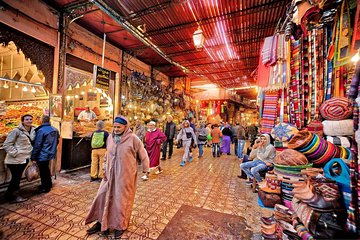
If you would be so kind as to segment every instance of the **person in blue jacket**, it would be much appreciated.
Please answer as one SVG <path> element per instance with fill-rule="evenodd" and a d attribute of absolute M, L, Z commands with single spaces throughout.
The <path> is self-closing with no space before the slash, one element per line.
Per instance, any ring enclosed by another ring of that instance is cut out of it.
<path fill-rule="evenodd" d="M 59 134 L 58 130 L 50 125 L 50 117 L 45 114 L 42 118 L 42 123 L 39 127 L 35 129 L 36 135 L 35 139 L 32 153 L 31 160 L 36 162 L 39 167 L 41 181 L 41 185 L 39 189 L 39 193 L 46 193 L 50 191 L 52 187 L 51 175 L 49 166 L 50 160 L 54 159 L 56 155 L 57 150 L 57 146 L 59 142 Z"/>

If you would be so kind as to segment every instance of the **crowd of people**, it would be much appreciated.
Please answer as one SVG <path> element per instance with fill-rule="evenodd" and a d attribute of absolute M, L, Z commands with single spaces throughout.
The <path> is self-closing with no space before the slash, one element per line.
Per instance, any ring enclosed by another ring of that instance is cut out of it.
<path fill-rule="evenodd" d="M 226 123 L 214 124 L 201 123 L 197 128 L 193 119 L 184 120 L 178 128 L 169 114 L 163 129 L 159 129 L 155 121 L 148 122 L 146 127 L 138 120 L 132 129 L 127 118 L 118 115 L 114 120 L 112 133 L 104 131 L 104 122 L 99 120 L 96 124 L 97 130 L 91 134 L 91 143 L 92 151 L 91 158 L 90 181 L 101 180 L 99 188 L 85 221 L 86 225 L 95 221 L 94 225 L 87 230 L 88 235 L 98 232 L 107 236 L 113 228 L 115 240 L 120 238 L 129 225 L 136 189 L 136 181 L 140 164 L 144 175 L 140 178 L 145 181 L 149 179 L 149 173 L 161 174 L 163 170 L 160 165 L 162 160 L 172 159 L 174 144 L 183 148 L 183 155 L 179 166 L 183 167 L 194 160 L 194 149 L 198 147 L 198 158 L 202 159 L 205 147 L 212 147 L 212 157 L 216 158 L 224 154 L 231 155 L 231 144 L 234 144 L 234 153 L 242 161 L 240 168 L 250 182 L 255 178 L 259 183 L 262 179 L 259 172 L 271 166 L 275 153 L 275 149 L 270 143 L 270 136 L 266 134 L 256 138 L 253 133 L 254 140 L 250 147 L 246 147 L 249 137 L 248 131 L 239 124 L 232 126 Z M 50 120 L 48 116 L 43 116 L 41 126 L 33 128 L 31 115 L 24 115 L 19 126 L 10 133 L 4 143 L 4 148 L 7 153 L 5 161 L 12 174 L 12 178 L 5 196 L 11 202 L 18 202 L 27 201 L 19 193 L 19 188 L 21 176 L 29 161 L 37 162 L 40 170 L 41 184 L 39 193 L 49 192 L 52 186 L 49 162 L 55 157 L 60 132 L 50 125 Z M 252 149 L 245 154 L 247 149 Z"/>

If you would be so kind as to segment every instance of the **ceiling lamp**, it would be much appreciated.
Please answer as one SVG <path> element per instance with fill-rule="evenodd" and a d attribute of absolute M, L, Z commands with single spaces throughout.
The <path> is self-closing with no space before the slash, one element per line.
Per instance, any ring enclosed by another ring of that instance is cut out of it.
<path fill-rule="evenodd" d="M 203 32 L 201 28 L 200 29 L 200 25 L 197 30 L 193 33 L 193 40 L 195 48 L 198 49 L 202 48 L 204 46 L 205 38 L 203 34 Z"/>
<path fill-rule="evenodd" d="M 22 91 L 27 92 L 28 90 L 28 89 L 25 85 L 22 89 Z"/>
<path fill-rule="evenodd" d="M 18 84 L 16 82 L 15 87 L 16 89 L 19 88 Z"/>
<path fill-rule="evenodd" d="M 80 88 L 80 86 L 78 82 L 75 87 L 76 88 Z"/>
<path fill-rule="evenodd" d="M 5 89 L 9 88 L 9 86 L 6 81 L 3 86 L 4 89 L 5 87 Z"/>
<path fill-rule="evenodd" d="M 32 94 L 33 93 L 37 92 L 36 91 L 36 90 L 33 86 L 31 89 Z"/>

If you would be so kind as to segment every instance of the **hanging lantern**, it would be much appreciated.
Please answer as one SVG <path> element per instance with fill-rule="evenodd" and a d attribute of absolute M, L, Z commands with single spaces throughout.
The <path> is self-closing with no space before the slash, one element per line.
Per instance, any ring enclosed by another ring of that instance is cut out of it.
<path fill-rule="evenodd" d="M 197 30 L 193 33 L 193 40 L 195 48 L 198 49 L 202 48 L 204 46 L 205 38 L 203 34 L 203 32 L 201 28 L 200 29 L 200 25 Z"/>

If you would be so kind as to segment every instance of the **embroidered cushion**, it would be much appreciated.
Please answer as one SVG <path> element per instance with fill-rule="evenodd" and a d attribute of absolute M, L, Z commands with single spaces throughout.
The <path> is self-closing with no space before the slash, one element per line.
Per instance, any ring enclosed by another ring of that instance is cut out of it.
<path fill-rule="evenodd" d="M 330 99 L 325 101 L 320 107 L 320 112 L 323 118 L 327 119 L 328 120 L 341 120 L 349 118 L 352 114 L 352 105 L 348 99 L 344 97 L 334 97 Z"/>

